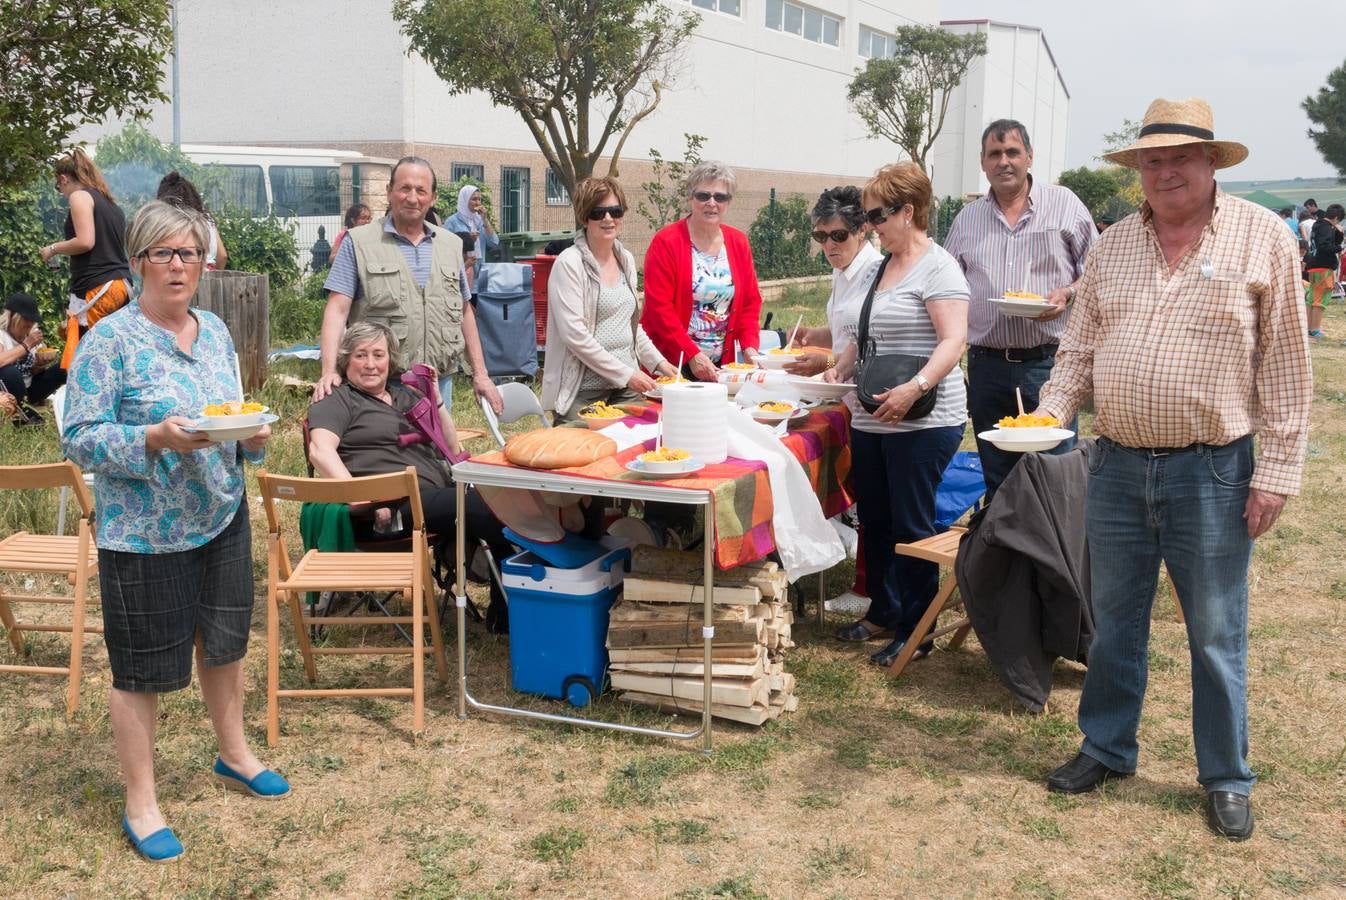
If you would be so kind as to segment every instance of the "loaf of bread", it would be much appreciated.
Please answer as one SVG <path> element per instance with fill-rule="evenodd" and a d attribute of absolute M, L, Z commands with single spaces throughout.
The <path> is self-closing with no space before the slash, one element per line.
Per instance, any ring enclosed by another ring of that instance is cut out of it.
<path fill-rule="evenodd" d="M 504 450 L 507 459 L 515 465 L 539 469 L 555 469 L 587 465 L 617 453 L 617 445 L 613 440 L 588 429 L 559 427 L 537 429 L 510 437 L 507 441 Z"/>

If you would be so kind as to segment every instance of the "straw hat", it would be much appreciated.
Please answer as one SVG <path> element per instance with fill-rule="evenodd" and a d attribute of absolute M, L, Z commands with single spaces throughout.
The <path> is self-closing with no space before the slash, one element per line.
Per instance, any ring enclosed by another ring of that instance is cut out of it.
<path fill-rule="evenodd" d="M 1215 140 L 1211 108 L 1205 99 L 1197 98 L 1176 101 L 1159 98 L 1153 101 L 1146 110 L 1137 140 L 1125 148 L 1104 155 L 1104 159 L 1128 168 L 1139 168 L 1135 155 L 1139 150 L 1197 143 L 1209 145 L 1217 150 L 1216 169 L 1234 166 L 1248 157 L 1248 148 L 1239 142 Z"/>

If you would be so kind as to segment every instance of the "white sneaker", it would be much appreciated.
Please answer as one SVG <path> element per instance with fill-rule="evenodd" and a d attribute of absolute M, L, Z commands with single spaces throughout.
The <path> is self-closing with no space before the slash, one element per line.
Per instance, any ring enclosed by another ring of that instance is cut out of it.
<path fill-rule="evenodd" d="M 857 617 L 864 617 L 870 605 L 870 598 L 859 595 L 848 589 L 847 591 L 836 597 L 825 601 L 824 609 L 829 612 L 838 612 Z"/>

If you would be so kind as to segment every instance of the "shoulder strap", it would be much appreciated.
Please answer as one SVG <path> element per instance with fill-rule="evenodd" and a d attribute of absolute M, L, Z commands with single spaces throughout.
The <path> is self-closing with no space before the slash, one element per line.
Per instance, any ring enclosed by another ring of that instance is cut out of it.
<path fill-rule="evenodd" d="M 859 316 L 858 359 L 862 361 L 872 354 L 868 329 L 871 310 L 876 288 L 883 275 L 891 256 L 885 255 L 870 285 Z"/>

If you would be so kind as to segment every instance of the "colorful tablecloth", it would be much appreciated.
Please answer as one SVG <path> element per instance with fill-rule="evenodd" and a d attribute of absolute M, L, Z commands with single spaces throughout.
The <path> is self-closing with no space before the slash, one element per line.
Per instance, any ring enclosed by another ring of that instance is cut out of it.
<path fill-rule="evenodd" d="M 765 462 L 728 457 L 723 463 L 711 464 L 692 475 L 663 482 L 628 471 L 625 464 L 653 446 L 652 440 L 587 466 L 555 470 L 561 474 L 615 481 L 630 481 L 712 491 L 715 520 L 715 559 L 722 570 L 760 559 L 775 549 L 771 525 L 774 508 Z M 803 464 L 824 513 L 829 518 L 842 512 L 854 503 L 845 486 L 851 465 L 849 443 L 849 410 L 841 403 L 814 408 L 807 417 L 792 423 L 781 443 Z M 657 420 L 658 405 L 634 404 L 627 406 L 628 422 L 653 422 Z M 473 457 L 476 463 L 511 466 L 500 450 Z"/>

